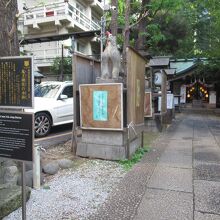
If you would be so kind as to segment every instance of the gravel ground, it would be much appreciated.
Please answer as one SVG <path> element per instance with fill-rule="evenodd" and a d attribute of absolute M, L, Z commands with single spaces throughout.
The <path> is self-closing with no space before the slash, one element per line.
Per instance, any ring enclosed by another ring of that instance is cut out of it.
<path fill-rule="evenodd" d="M 45 220 L 74 219 L 88 219 L 90 216 L 95 214 L 99 206 L 103 204 L 112 190 L 116 188 L 120 181 L 124 176 L 126 172 L 118 163 L 101 160 L 88 160 L 77 168 L 59 171 L 60 172 L 52 177 L 46 185 L 39 190 L 32 190 L 31 196 L 27 204 L 27 220 Z M 2 220 L 17 220 L 22 219 L 21 207 Z"/>

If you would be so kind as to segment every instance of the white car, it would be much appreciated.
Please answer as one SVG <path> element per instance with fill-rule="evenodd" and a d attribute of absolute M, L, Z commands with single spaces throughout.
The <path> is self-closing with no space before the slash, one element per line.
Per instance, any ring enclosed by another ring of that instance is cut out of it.
<path fill-rule="evenodd" d="M 34 109 L 35 117 L 35 137 L 43 137 L 47 135 L 50 131 L 52 126 L 56 126 L 73 122 L 73 82 L 67 82 L 49 81 L 47 82 L 43 82 L 39 84 L 35 85 L 34 93 Z M 30 111 L 32 110 L 27 110 Z"/>

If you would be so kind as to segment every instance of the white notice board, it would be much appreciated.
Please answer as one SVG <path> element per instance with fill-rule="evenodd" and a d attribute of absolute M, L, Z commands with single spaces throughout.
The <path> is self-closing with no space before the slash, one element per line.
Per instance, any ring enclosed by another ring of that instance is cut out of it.
<path fill-rule="evenodd" d="M 167 109 L 173 109 L 174 107 L 174 95 L 172 94 L 167 94 Z M 161 97 L 159 97 L 158 100 L 158 111 L 161 111 Z"/>
<path fill-rule="evenodd" d="M 167 94 L 167 109 L 173 109 L 174 107 L 174 95 L 172 94 Z"/>

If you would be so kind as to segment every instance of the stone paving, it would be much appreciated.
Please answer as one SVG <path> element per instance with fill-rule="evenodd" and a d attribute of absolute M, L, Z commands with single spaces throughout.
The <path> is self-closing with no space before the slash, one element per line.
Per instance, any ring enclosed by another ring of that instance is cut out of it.
<path fill-rule="evenodd" d="M 122 180 L 119 187 L 114 191 L 104 205 L 99 209 L 98 213 L 89 219 L 115 219 L 154 220 L 220 220 L 220 118 L 213 115 L 186 114 L 182 114 L 167 131 L 158 140 L 155 144 L 150 153 L 146 154 L 142 161 L 135 166 Z"/>

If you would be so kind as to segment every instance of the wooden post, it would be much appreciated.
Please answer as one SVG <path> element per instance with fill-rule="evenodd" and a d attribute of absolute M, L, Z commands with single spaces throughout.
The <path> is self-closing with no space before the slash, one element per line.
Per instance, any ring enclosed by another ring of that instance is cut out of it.
<path fill-rule="evenodd" d="M 60 80 L 63 81 L 64 77 L 64 46 L 62 42 L 61 51 L 61 69 L 60 76 Z"/>
<path fill-rule="evenodd" d="M 126 153 L 126 157 L 129 161 L 130 157 L 130 130 L 128 129 L 130 129 L 128 125 L 127 130 L 127 146 Z"/>
<path fill-rule="evenodd" d="M 76 63 L 75 46 L 75 40 L 73 36 L 72 39 L 72 51 L 73 55 L 72 60 L 72 73 L 73 89 L 73 120 L 72 137 L 72 149 L 73 155 L 76 155 L 77 145 L 77 138 L 76 129 L 77 125 L 76 120 L 76 100 L 77 96 L 76 95 L 77 87 L 76 72 Z"/>
<path fill-rule="evenodd" d="M 40 189 L 40 178 L 41 174 L 39 173 L 41 173 L 40 168 L 40 149 L 38 145 L 36 145 L 35 147 L 34 145 L 33 152 L 33 188 L 36 189 Z"/>
<path fill-rule="evenodd" d="M 144 148 L 144 131 L 142 131 L 141 134 L 141 148 Z"/>
<path fill-rule="evenodd" d="M 25 162 L 23 161 L 21 162 L 22 168 L 22 179 L 21 177 L 22 183 L 22 220 L 26 220 L 26 184 L 25 173 L 26 171 L 25 166 Z"/>
<path fill-rule="evenodd" d="M 167 98 L 166 83 L 167 79 L 166 78 L 166 73 L 165 75 L 164 71 L 162 71 L 162 79 L 161 92 L 161 96 L 162 94 L 161 99 L 161 111 L 162 115 L 164 113 L 166 113 L 167 109 Z"/>
<path fill-rule="evenodd" d="M 162 78 L 161 93 L 162 97 L 161 95 L 161 121 L 163 125 L 164 123 L 164 118 L 166 117 L 167 107 L 167 90 L 166 85 L 167 77 L 164 71 L 162 71 Z"/>

